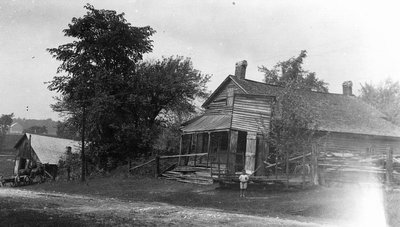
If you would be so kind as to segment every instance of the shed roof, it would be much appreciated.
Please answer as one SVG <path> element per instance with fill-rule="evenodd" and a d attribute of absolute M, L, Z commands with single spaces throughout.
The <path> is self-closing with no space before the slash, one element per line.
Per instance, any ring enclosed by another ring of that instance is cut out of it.
<path fill-rule="evenodd" d="M 64 156 L 66 151 L 66 147 L 71 147 L 72 152 L 75 153 L 79 152 L 79 142 L 77 141 L 66 139 L 34 134 L 27 133 L 22 136 L 20 140 L 18 141 L 14 147 L 17 148 L 22 141 L 31 137 L 31 146 L 38 158 L 41 163 L 46 164 L 58 164 L 59 160 Z"/>
<path fill-rule="evenodd" d="M 303 97 L 314 113 L 319 123 L 319 130 L 325 131 L 349 133 L 391 137 L 400 137 L 400 127 L 397 126 L 386 120 L 386 116 L 375 108 L 356 97 L 340 94 L 316 92 L 301 90 L 297 90 L 298 94 Z M 235 76 L 229 75 L 224 81 L 203 105 L 206 106 L 211 102 L 213 97 L 231 80 L 236 84 L 247 94 L 251 94 L 277 96 L 283 88 L 279 86 L 273 85 L 246 79 L 240 79 Z"/>
<path fill-rule="evenodd" d="M 229 115 L 203 115 L 191 123 L 181 129 L 185 133 L 189 133 L 203 131 L 210 131 L 225 130 L 230 128 L 231 124 L 231 116 Z"/>

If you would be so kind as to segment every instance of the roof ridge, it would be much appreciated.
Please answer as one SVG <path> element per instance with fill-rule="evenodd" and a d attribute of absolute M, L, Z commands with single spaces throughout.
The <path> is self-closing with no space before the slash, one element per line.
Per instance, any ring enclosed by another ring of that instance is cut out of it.
<path fill-rule="evenodd" d="M 279 85 L 267 83 L 266 82 L 262 82 L 249 79 L 243 79 L 237 78 L 237 77 L 233 75 L 228 75 L 230 76 L 236 80 L 240 81 L 244 81 L 243 80 L 248 82 L 261 84 L 264 85 L 272 86 L 280 88 L 286 88 L 284 87 Z M 353 95 L 349 96 L 344 95 L 340 93 L 323 92 L 319 91 L 307 90 L 299 89 L 295 89 L 298 90 L 308 92 L 317 93 L 333 95 L 339 95 L 345 97 L 357 97 Z"/>
<path fill-rule="evenodd" d="M 80 142 L 79 140 L 70 139 L 59 137 L 57 135 L 41 134 L 30 133 L 26 133 L 24 134 L 35 136 L 45 137 L 57 139 L 66 140 Z"/>

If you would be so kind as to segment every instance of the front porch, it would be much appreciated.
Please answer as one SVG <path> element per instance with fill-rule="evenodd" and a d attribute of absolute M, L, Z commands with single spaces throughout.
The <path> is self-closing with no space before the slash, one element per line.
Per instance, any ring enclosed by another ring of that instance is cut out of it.
<path fill-rule="evenodd" d="M 268 154 L 268 148 L 265 139 L 260 135 L 258 136 L 254 133 L 228 129 L 226 130 L 219 130 L 196 132 L 183 132 L 181 139 L 181 144 L 180 155 L 197 154 L 207 154 L 202 156 L 195 156 L 183 157 L 179 159 L 178 164 L 179 167 L 187 166 L 198 167 L 204 167 L 210 169 L 210 174 L 214 179 L 225 178 L 236 178 L 244 169 L 249 174 L 257 176 L 261 176 L 265 175 L 263 166 L 265 165 L 264 161 Z"/>

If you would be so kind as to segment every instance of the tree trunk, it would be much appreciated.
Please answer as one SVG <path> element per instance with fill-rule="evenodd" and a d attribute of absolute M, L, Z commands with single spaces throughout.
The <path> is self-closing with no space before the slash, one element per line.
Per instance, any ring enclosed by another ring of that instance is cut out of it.
<path fill-rule="evenodd" d="M 86 178 L 85 176 L 86 174 L 86 166 L 85 149 L 85 133 L 86 109 L 84 106 L 82 109 L 82 122 L 81 139 L 82 146 L 81 149 L 81 171 L 82 169 L 81 177 L 81 181 L 84 182 L 85 182 Z"/>

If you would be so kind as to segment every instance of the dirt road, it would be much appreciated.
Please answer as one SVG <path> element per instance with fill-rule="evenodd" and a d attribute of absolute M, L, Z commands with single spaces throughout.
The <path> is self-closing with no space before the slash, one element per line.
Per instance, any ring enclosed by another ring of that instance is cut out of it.
<path fill-rule="evenodd" d="M 163 203 L 129 202 L 119 200 L 111 198 L 104 198 L 54 193 L 44 193 L 26 190 L 22 190 L 13 188 L 0 188 L 0 226 L 100 226 L 214 226 L 323 226 L 323 224 L 301 222 L 294 220 L 286 220 L 270 217 L 262 217 L 231 213 L 227 213 L 219 210 L 191 208 L 171 205 Z"/>

